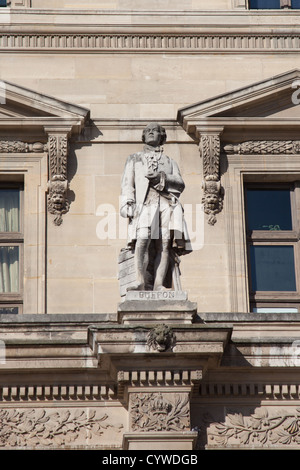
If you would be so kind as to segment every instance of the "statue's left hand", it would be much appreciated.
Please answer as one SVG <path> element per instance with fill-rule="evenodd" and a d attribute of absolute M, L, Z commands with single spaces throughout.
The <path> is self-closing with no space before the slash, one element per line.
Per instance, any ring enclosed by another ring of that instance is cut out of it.
<path fill-rule="evenodd" d="M 161 173 L 159 172 L 160 173 L 147 174 L 146 176 L 152 186 L 154 186 L 160 183 L 161 177 Z"/>

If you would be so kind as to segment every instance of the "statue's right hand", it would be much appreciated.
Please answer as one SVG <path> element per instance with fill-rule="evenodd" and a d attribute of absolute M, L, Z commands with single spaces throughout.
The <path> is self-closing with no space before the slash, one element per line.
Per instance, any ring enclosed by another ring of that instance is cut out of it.
<path fill-rule="evenodd" d="M 127 217 L 132 218 L 134 216 L 135 210 L 135 204 L 133 203 L 127 203 Z"/>

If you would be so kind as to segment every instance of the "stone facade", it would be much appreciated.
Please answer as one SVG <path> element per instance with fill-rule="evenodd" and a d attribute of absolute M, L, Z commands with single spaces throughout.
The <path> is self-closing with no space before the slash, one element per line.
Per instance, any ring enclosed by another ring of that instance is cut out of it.
<path fill-rule="evenodd" d="M 300 318 L 294 311 L 259 313 L 251 312 L 243 188 L 244 182 L 296 182 L 295 191 L 299 191 L 300 159 L 299 122 L 299 36 L 297 28 L 300 10 L 249 10 L 246 0 L 142 0 L 81 1 L 12 0 L 0 10 L 0 185 L 14 182 L 23 183 L 22 302 L 19 314 L 0 314 L 0 449 L 161 449 L 168 450 L 229 449 L 299 449 L 300 437 L 298 345 Z M 160 122 L 168 132 L 163 151 L 178 163 L 186 186 L 181 198 L 194 252 L 180 259 L 180 291 L 136 292 L 120 296 L 118 265 L 119 255 L 127 240 L 127 224 L 118 214 L 121 177 L 127 156 L 142 150 L 141 135 L 148 122 Z M 0 306 L 9 303 L 10 297 L 0 294 Z M 0 245 L 8 242 L 0 232 Z M 297 291 L 293 299 L 295 305 L 300 299 Z M 297 219 L 300 208 L 294 208 Z"/>

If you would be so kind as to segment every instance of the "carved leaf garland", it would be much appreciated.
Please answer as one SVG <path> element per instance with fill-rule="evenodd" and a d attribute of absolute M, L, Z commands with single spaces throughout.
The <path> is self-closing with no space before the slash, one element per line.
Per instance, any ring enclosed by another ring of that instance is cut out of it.
<path fill-rule="evenodd" d="M 81 436 L 85 439 L 91 439 L 95 436 L 101 436 L 107 427 L 114 427 L 107 422 L 108 416 L 105 414 L 100 417 L 96 417 L 96 410 L 90 410 L 87 411 L 79 409 L 75 411 L 63 410 L 59 412 L 50 412 L 43 409 L 30 409 L 23 411 L 18 411 L 14 409 L 0 410 L 0 447 L 11 447 L 62 446 L 72 443 Z M 116 432 L 120 432 L 122 425 L 115 426 Z"/>
<path fill-rule="evenodd" d="M 240 413 L 228 414 L 225 423 L 216 423 L 208 432 L 211 446 L 222 446 L 235 445 L 264 447 L 275 447 L 300 445 L 300 410 L 298 407 L 295 412 L 285 411 L 281 411 L 273 415 L 270 414 L 267 409 L 261 408 L 249 417 L 244 416 Z"/>

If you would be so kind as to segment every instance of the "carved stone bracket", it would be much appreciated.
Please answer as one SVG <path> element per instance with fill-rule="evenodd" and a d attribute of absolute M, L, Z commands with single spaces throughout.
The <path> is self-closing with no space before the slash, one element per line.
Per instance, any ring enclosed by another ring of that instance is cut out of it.
<path fill-rule="evenodd" d="M 208 216 L 208 224 L 213 225 L 217 222 L 216 215 L 217 213 L 221 212 L 223 205 L 223 194 L 220 179 L 220 147 L 221 149 L 220 140 L 221 130 L 217 130 L 203 131 L 199 128 L 200 137 L 199 146 L 200 154 L 203 159 L 203 172 L 204 178 L 203 185 L 204 195 L 202 201 L 204 205 L 204 211 Z"/>
<path fill-rule="evenodd" d="M 62 222 L 62 215 L 68 212 L 70 204 L 67 198 L 67 192 L 69 188 L 69 183 L 67 177 L 68 138 L 68 134 L 65 132 L 63 133 L 49 133 L 48 143 L 49 161 L 48 166 L 49 164 L 48 199 L 47 206 L 50 213 L 54 215 L 54 224 L 59 226 Z"/>
<path fill-rule="evenodd" d="M 261 154 L 263 155 L 268 154 L 276 155 L 285 154 L 300 154 L 300 141 L 295 141 L 291 140 L 287 141 L 284 140 L 256 141 L 251 140 L 237 144 L 229 144 L 224 146 L 224 151 L 228 154 L 242 154 L 246 155 Z"/>

